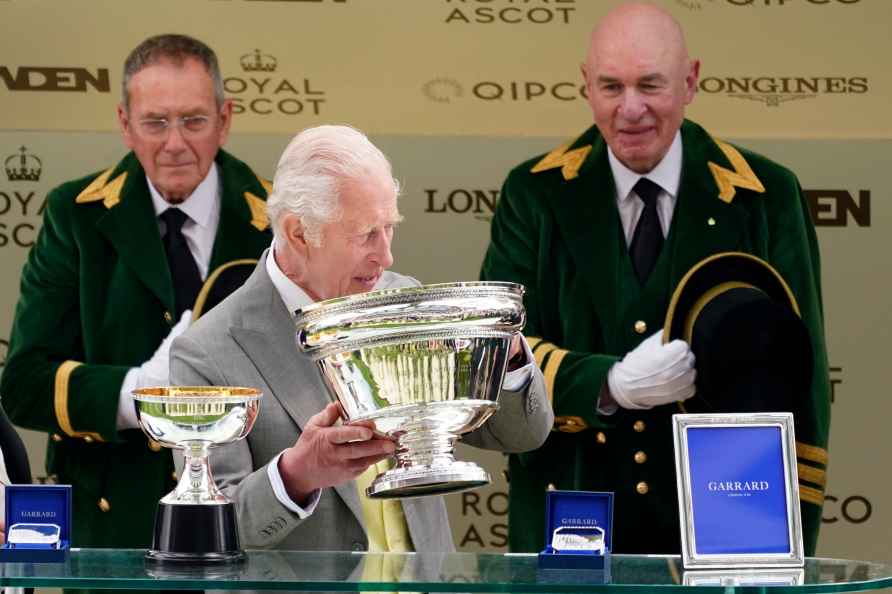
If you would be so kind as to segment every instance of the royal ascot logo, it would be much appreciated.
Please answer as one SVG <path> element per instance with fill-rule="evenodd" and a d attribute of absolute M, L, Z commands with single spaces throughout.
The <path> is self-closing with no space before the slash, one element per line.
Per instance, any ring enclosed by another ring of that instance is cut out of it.
<path fill-rule="evenodd" d="M 42 161 L 35 155 L 28 153 L 26 146 L 21 146 L 18 153 L 10 155 L 5 159 L 5 170 L 8 181 L 29 181 L 34 182 L 39 181 L 42 171 Z"/>
<path fill-rule="evenodd" d="M 224 89 L 233 102 L 233 113 L 238 114 L 244 113 L 263 116 L 274 115 L 295 116 L 300 114 L 319 116 L 327 99 L 325 90 L 321 90 L 308 78 L 294 78 L 278 75 L 279 62 L 276 57 L 258 49 L 241 56 L 239 62 L 243 76 L 228 77 L 224 79 Z"/>
<path fill-rule="evenodd" d="M 463 98 L 484 102 L 503 102 L 526 103 L 548 101 L 571 102 L 586 99 L 587 95 L 584 83 L 564 81 L 553 82 L 535 81 L 496 81 L 488 80 L 476 82 L 468 86 L 470 90 L 467 94 L 464 85 L 455 79 L 447 77 L 439 77 L 422 84 L 421 92 L 431 101 L 444 104 L 454 103 Z"/>
<path fill-rule="evenodd" d="M 773 7 L 796 6 L 841 6 L 857 4 L 861 0 L 675 0 L 676 4 L 681 6 L 690 10 L 701 10 L 707 7 L 721 6 L 740 7 Z"/>
<path fill-rule="evenodd" d="M 28 151 L 27 147 L 21 146 L 18 150 L 6 157 L 4 163 L 6 179 L 14 184 L 11 188 L 0 187 L 0 248 L 13 247 L 27 249 L 33 245 L 41 217 L 45 208 L 45 198 L 39 198 L 36 191 L 27 188 L 21 189 L 23 184 L 32 184 L 40 180 L 43 169 L 42 160 L 36 155 Z"/>
<path fill-rule="evenodd" d="M 9 91 L 32 91 L 87 92 L 90 88 L 101 93 L 108 93 L 110 89 L 109 69 L 105 68 L 99 68 L 92 72 L 88 68 L 78 67 L 38 67 L 28 66 L 16 67 L 0 66 L 0 78 Z"/>
<path fill-rule="evenodd" d="M 446 11 L 445 24 L 508 24 L 567 25 L 575 15 L 577 0 L 444 0 Z"/>
<path fill-rule="evenodd" d="M 729 497 L 747 497 L 751 496 L 753 492 L 763 492 L 768 491 L 770 486 L 768 481 L 760 480 L 762 481 L 709 481 L 707 484 L 707 491 L 714 492 L 723 493 Z"/>
<path fill-rule="evenodd" d="M 433 189 L 425 189 L 426 201 L 425 213 L 438 214 L 454 214 L 470 216 L 479 221 L 488 222 L 492 220 L 499 199 L 499 190 L 467 189 L 458 188 L 449 190 Z"/>
<path fill-rule="evenodd" d="M 774 77 L 768 76 L 748 77 L 719 77 L 714 76 L 703 78 L 699 84 L 699 91 L 711 95 L 723 95 L 734 98 L 762 102 L 769 107 L 777 107 L 786 102 L 832 95 L 859 95 L 867 93 L 869 89 L 868 79 L 864 77 Z"/>

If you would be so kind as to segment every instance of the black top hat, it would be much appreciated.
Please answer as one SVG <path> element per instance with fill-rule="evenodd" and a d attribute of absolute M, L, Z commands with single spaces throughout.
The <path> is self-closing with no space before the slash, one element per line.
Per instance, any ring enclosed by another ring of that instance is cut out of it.
<path fill-rule="evenodd" d="M 779 273 L 766 262 L 752 255 L 738 252 L 726 252 L 707 257 L 689 270 L 676 288 L 669 305 L 664 327 L 664 342 L 680 339 L 688 342 L 696 359 L 696 395 L 679 406 L 686 412 L 794 412 L 794 403 L 810 390 L 813 362 L 812 346 L 808 331 L 800 316 L 798 305 L 789 287 Z"/>
<path fill-rule="evenodd" d="M 208 277 L 200 290 L 193 307 L 192 320 L 196 320 L 227 297 L 244 283 L 256 267 L 258 260 L 254 259 L 238 259 L 225 263 L 214 270 Z"/>

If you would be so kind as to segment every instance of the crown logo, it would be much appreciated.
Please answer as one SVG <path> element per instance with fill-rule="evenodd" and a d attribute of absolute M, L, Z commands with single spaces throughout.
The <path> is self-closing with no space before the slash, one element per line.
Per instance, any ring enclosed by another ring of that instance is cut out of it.
<path fill-rule="evenodd" d="M 5 168 L 7 177 L 9 181 L 39 181 L 42 170 L 42 161 L 36 156 L 27 152 L 26 146 L 22 146 L 19 150 L 21 154 L 13 154 L 7 157 L 5 161 Z"/>
<path fill-rule="evenodd" d="M 277 67 L 277 60 L 274 56 L 267 54 L 263 54 L 258 48 L 252 53 L 246 54 L 240 57 L 240 62 L 242 69 L 246 72 L 274 72 Z"/>

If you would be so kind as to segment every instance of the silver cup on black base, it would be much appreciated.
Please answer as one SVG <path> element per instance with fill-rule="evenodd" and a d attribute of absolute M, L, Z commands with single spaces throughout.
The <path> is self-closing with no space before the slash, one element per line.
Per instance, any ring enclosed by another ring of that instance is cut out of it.
<path fill-rule="evenodd" d="M 523 287 L 515 283 L 473 282 L 441 284 L 379 291 L 319 302 L 301 309 L 296 317 L 297 345 L 316 361 L 333 399 L 339 402 L 346 421 L 373 420 L 377 430 L 397 440 L 395 467 L 377 476 L 365 491 L 371 498 L 398 498 L 449 493 L 486 485 L 491 477 L 479 465 L 454 459 L 454 445 L 461 435 L 479 428 L 498 408 L 498 395 L 503 381 L 512 337 L 524 326 Z"/>
<path fill-rule="evenodd" d="M 185 464 L 176 488 L 160 500 L 156 516 L 152 549 L 147 552 L 147 559 L 158 562 L 189 563 L 227 563 L 243 560 L 244 552 L 240 549 L 234 503 L 216 488 L 208 462 L 209 448 L 242 439 L 249 433 L 258 414 L 261 392 L 253 388 L 205 386 L 201 387 L 163 387 L 139 389 L 133 392 L 139 424 L 147 436 L 164 446 L 184 450 Z"/>

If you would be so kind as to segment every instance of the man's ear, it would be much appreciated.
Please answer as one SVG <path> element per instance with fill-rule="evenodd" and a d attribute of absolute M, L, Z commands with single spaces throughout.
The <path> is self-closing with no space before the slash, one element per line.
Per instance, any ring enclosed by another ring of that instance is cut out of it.
<path fill-rule="evenodd" d="M 305 235 L 304 227 L 297 215 L 289 213 L 285 215 L 282 221 L 282 229 L 285 240 L 291 249 L 305 257 L 308 255 L 308 251 L 309 245 Z"/>
<path fill-rule="evenodd" d="M 117 117 L 120 130 L 124 141 L 127 147 L 132 149 L 134 144 L 133 133 L 132 126 L 125 107 L 121 103 L 117 107 Z"/>

